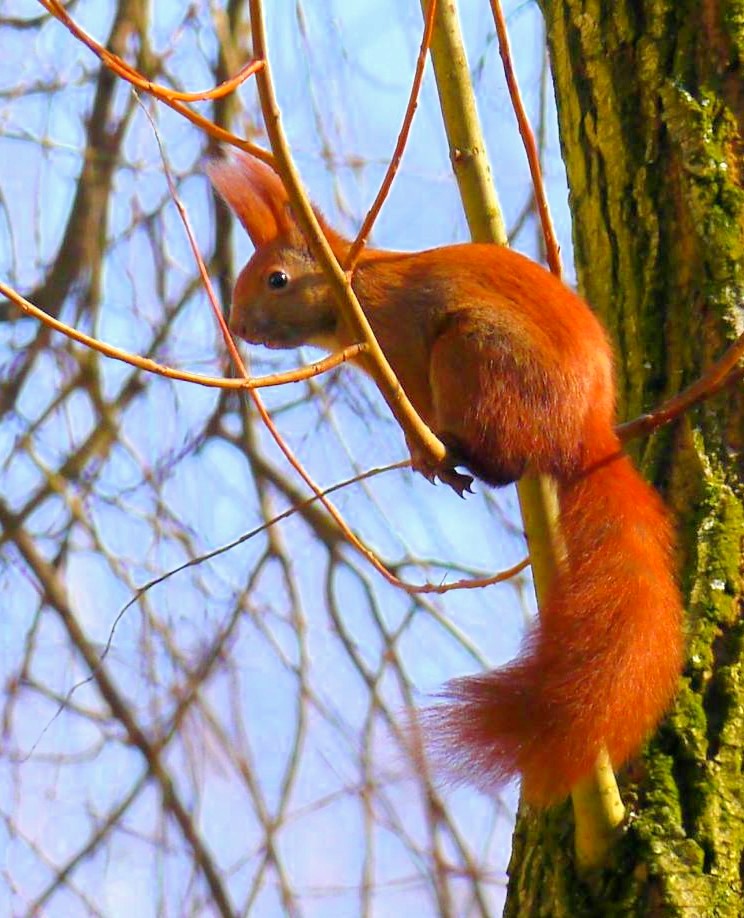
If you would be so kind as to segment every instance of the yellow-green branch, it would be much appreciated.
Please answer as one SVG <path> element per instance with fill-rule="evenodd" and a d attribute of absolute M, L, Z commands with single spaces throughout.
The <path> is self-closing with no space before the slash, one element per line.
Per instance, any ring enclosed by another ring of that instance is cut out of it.
<path fill-rule="evenodd" d="M 480 126 L 458 19 L 456 2 L 439 4 L 435 20 L 431 52 L 444 122 L 450 148 L 450 154 L 472 238 L 476 241 L 506 243 L 506 233 L 486 154 L 485 143 Z M 584 780 L 571 792 L 575 816 L 577 861 L 582 868 L 598 867 L 605 859 L 625 813 L 607 754 L 603 752 L 599 757 L 594 775 Z M 555 487 L 549 479 L 528 474 L 517 485 L 520 503 L 531 559 L 538 604 L 543 601 L 561 558 L 562 552 Z M 421 0 L 424 13 L 427 6 L 426 0 Z"/>

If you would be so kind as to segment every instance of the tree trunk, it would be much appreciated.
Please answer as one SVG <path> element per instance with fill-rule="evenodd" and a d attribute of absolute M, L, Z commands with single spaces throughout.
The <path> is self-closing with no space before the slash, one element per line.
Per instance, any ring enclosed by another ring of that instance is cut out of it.
<path fill-rule="evenodd" d="M 744 129 L 744 11 L 737 0 L 656 0 L 604 3 L 595 0 L 541 0 L 551 53 L 563 151 L 569 180 L 577 268 L 581 290 L 611 329 L 617 344 L 620 418 L 636 417 L 694 381 L 744 328 L 742 148 Z M 744 397 L 741 384 L 695 408 L 680 421 L 629 447 L 648 476 L 660 489 L 678 519 L 681 582 L 687 598 L 689 658 L 676 705 L 645 751 L 619 778 L 629 817 L 611 864 L 600 875 L 579 877 L 573 861 L 571 812 L 568 805 L 540 816 L 522 810 L 515 832 L 506 915 L 512 916 L 665 915 L 726 917 L 744 915 L 744 792 L 742 788 L 742 738 L 744 734 L 742 551 L 744 536 Z"/>

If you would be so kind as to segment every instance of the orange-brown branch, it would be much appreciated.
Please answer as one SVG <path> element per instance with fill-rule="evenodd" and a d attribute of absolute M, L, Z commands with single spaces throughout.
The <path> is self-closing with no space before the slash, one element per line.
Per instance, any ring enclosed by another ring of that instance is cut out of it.
<path fill-rule="evenodd" d="M 29 301 L 0 280 L 0 293 L 13 303 L 27 315 L 36 319 L 53 330 L 105 356 L 122 362 L 141 370 L 172 379 L 212 388 L 232 390 L 246 390 L 272 387 L 306 380 L 330 370 L 360 355 L 367 347 L 363 344 L 355 344 L 307 366 L 284 372 L 258 377 L 235 378 L 213 377 L 169 367 L 151 359 L 127 351 L 88 335 L 60 321 Z"/>
<path fill-rule="evenodd" d="M 97 56 L 105 66 L 138 89 L 154 96 L 218 141 L 234 146 L 270 164 L 274 161 L 272 155 L 257 145 L 238 137 L 191 109 L 183 102 L 207 99 L 218 99 L 230 93 L 252 75 L 260 71 L 264 65 L 264 60 L 258 59 L 247 64 L 233 77 L 211 90 L 193 93 L 179 92 L 152 82 L 121 58 L 100 44 L 74 21 L 59 0 L 39 0 L 46 10 L 68 29 L 74 36 Z"/>
<path fill-rule="evenodd" d="M 722 357 L 702 374 L 697 381 L 650 413 L 642 415 L 617 427 L 618 436 L 624 442 L 649 433 L 677 418 L 696 404 L 711 397 L 726 388 L 735 384 L 744 378 L 744 333 L 726 350 Z"/>
<path fill-rule="evenodd" d="M 394 151 L 379 191 L 363 222 L 361 227 L 347 255 L 344 265 L 345 271 L 352 272 L 390 190 L 393 181 L 398 170 L 409 135 L 413 119 L 417 106 L 427 56 L 431 40 L 437 4 L 437 0 L 431 0 L 425 18 L 424 31 L 418 56 L 410 96 Z"/>
<path fill-rule="evenodd" d="M 508 89 L 527 157 L 533 185 L 536 203 L 545 241 L 547 261 L 551 271 L 560 278 L 562 274 L 559 248 L 552 223 L 543 180 L 539 153 L 535 140 L 522 100 L 512 60 L 507 28 L 500 0 L 490 0 L 498 39 L 500 55 L 502 59 Z"/>

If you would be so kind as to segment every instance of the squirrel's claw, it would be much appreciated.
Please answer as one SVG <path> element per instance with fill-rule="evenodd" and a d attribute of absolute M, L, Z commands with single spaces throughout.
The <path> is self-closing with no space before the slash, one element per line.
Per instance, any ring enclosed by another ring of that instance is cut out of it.
<path fill-rule="evenodd" d="M 474 493 L 472 488 L 473 478 L 472 476 L 458 472 L 452 468 L 438 470 L 435 474 L 443 483 L 451 487 L 460 497 L 464 499 L 465 493 Z"/>
<path fill-rule="evenodd" d="M 430 483 L 435 484 L 437 479 L 452 488 L 463 499 L 466 493 L 473 493 L 472 487 L 473 477 L 469 475 L 456 471 L 454 467 L 434 465 L 422 456 L 418 451 L 411 450 L 411 463 L 413 470 L 423 475 Z"/>

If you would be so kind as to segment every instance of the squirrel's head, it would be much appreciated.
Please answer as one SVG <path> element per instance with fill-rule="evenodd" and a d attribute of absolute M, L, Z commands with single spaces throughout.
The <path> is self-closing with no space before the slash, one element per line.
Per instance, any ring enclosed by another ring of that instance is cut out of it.
<path fill-rule="evenodd" d="M 273 348 L 293 348 L 307 343 L 333 349 L 337 344 L 338 312 L 325 277 L 311 254 L 293 214 L 287 193 L 279 177 L 272 168 L 257 159 L 239 151 L 231 151 L 228 156 L 210 161 L 207 170 L 211 182 L 246 230 L 255 248 L 254 254 L 240 272 L 235 286 L 230 317 L 230 327 L 233 333 L 246 340 Z M 339 254 L 347 243 L 324 223 L 316 212 L 327 237 Z"/>

